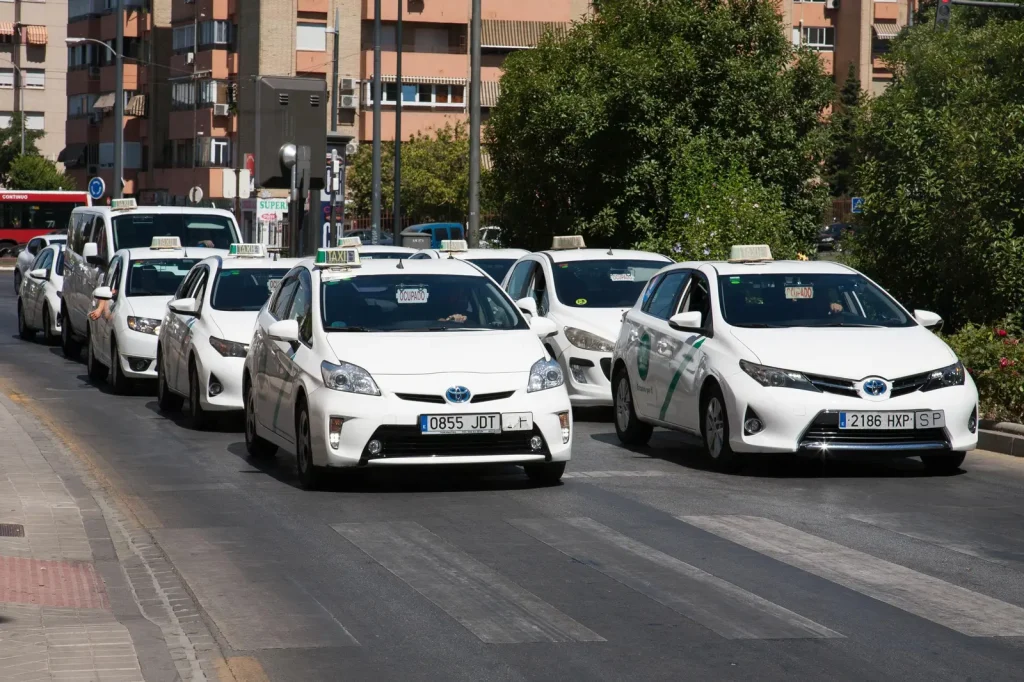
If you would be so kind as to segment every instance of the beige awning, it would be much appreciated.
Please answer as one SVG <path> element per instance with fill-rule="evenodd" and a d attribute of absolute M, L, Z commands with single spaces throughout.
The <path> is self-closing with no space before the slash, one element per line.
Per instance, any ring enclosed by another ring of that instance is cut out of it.
<path fill-rule="evenodd" d="M 457 85 L 464 85 L 468 82 L 466 78 L 459 78 L 428 76 L 416 76 L 403 74 L 402 81 L 403 85 L 426 84 Z M 392 74 L 382 74 L 381 81 L 385 83 L 393 83 L 397 81 L 396 75 Z M 367 78 L 367 82 L 372 82 L 372 76 Z"/>
<path fill-rule="evenodd" d="M 498 100 L 500 96 L 500 82 L 496 81 L 481 81 L 481 107 L 487 108 L 496 106 Z"/>
<path fill-rule="evenodd" d="M 93 110 L 104 110 L 113 109 L 115 105 L 115 93 L 108 93 L 99 96 L 93 106 Z"/>
<path fill-rule="evenodd" d="M 15 24 L 12 22 L 0 22 L 0 36 L 13 36 L 15 31 Z"/>
<path fill-rule="evenodd" d="M 125 109 L 125 114 L 129 116 L 143 117 L 146 116 L 146 107 L 147 99 L 145 94 L 137 94 L 130 99 Z"/>
<path fill-rule="evenodd" d="M 46 26 L 41 26 L 31 25 L 25 27 L 25 31 L 26 41 L 28 45 L 34 45 L 38 46 L 47 44 L 47 30 Z"/>
<path fill-rule="evenodd" d="M 875 36 L 879 39 L 886 40 L 892 40 L 899 34 L 903 27 L 901 24 L 894 22 L 880 22 L 878 23 L 873 23 L 872 26 Z"/>
<path fill-rule="evenodd" d="M 546 33 L 550 33 L 557 37 L 562 37 L 566 35 L 570 27 L 570 23 L 529 21 L 499 20 L 482 20 L 481 46 L 485 48 L 493 48 L 518 49 L 535 47 Z"/>
<path fill-rule="evenodd" d="M 493 161 L 490 155 L 486 150 L 482 149 L 480 153 L 481 155 L 481 167 L 485 170 L 489 171 L 493 169 Z"/>

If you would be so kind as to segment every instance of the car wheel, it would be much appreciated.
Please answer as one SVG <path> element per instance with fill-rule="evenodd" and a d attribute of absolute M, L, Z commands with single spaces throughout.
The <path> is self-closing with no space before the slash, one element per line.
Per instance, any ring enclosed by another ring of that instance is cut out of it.
<path fill-rule="evenodd" d="M 194 362 L 189 362 L 189 406 L 188 415 L 189 427 L 194 430 L 205 430 L 208 426 L 210 421 L 208 413 L 203 409 L 200 400 L 201 396 L 200 392 L 201 388 L 197 371 Z"/>
<path fill-rule="evenodd" d="M 74 340 L 67 308 L 65 306 L 62 310 L 61 347 L 64 355 L 68 360 L 78 361 L 81 353 L 81 347 L 79 343 Z"/>
<path fill-rule="evenodd" d="M 701 422 L 702 434 L 706 450 L 718 470 L 725 472 L 734 473 L 740 470 L 743 465 L 743 459 L 741 455 L 732 451 L 729 441 L 729 429 L 728 416 L 723 398 L 720 389 L 716 386 L 711 386 L 702 406 L 702 418 Z"/>
<path fill-rule="evenodd" d="M 560 462 L 549 462 L 538 464 L 530 464 L 524 465 L 524 471 L 531 481 L 540 485 L 555 485 L 560 481 L 564 473 L 566 466 L 566 462 L 562 461 Z"/>
<path fill-rule="evenodd" d="M 299 404 L 298 414 L 296 420 L 296 450 L 298 477 L 302 488 L 306 490 L 314 490 L 320 485 L 321 473 L 318 467 L 314 466 L 311 438 L 311 427 L 307 408 L 304 402 Z"/>
<path fill-rule="evenodd" d="M 18 331 L 19 337 L 23 340 L 30 340 L 35 337 L 35 333 L 32 329 L 28 327 L 25 321 L 21 300 L 19 299 L 17 306 L 17 313 Z"/>
<path fill-rule="evenodd" d="M 15 295 L 20 294 L 20 289 L 22 280 L 22 276 L 20 271 L 16 266 L 14 273 L 14 289 Z"/>
<path fill-rule="evenodd" d="M 921 459 L 927 471 L 934 474 L 947 475 L 952 474 L 957 472 L 964 461 L 966 456 L 966 452 L 959 452 L 950 454 L 934 455 L 922 455 Z"/>
<path fill-rule="evenodd" d="M 87 339 L 87 357 L 86 361 L 87 367 L 87 375 L 92 382 L 96 383 L 105 379 L 108 373 L 108 368 L 98 361 L 93 350 L 93 346 L 91 339 Z"/>
<path fill-rule="evenodd" d="M 56 344 L 58 338 L 52 331 L 52 316 L 50 310 L 49 305 L 45 303 L 43 311 L 43 327 L 42 331 L 44 336 L 44 344 L 51 346 Z"/>
<path fill-rule="evenodd" d="M 265 458 L 272 457 L 278 449 L 276 445 L 257 435 L 256 426 L 256 410 L 254 389 L 250 388 L 245 394 L 245 442 L 247 451 L 252 458 Z"/>
<path fill-rule="evenodd" d="M 117 394 L 123 394 L 127 392 L 128 379 L 125 377 L 121 368 L 121 361 L 117 344 L 116 338 L 111 340 L 109 384 L 113 392 Z"/>
<path fill-rule="evenodd" d="M 629 376 L 627 370 L 623 369 L 617 373 L 613 391 L 613 398 L 615 413 L 615 427 L 618 438 L 625 445 L 641 446 L 648 444 L 654 430 L 652 426 L 640 421 L 635 412 Z"/>
<path fill-rule="evenodd" d="M 182 397 L 170 391 L 166 381 L 166 373 L 163 366 L 162 354 L 158 348 L 157 359 L 157 389 L 158 407 L 163 412 L 175 412 L 180 411 L 183 403 Z"/>

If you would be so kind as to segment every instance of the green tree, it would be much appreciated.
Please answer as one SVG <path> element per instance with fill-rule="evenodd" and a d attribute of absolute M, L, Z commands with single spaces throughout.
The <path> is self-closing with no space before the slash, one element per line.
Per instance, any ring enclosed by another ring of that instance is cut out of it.
<path fill-rule="evenodd" d="M 857 78 L 854 64 L 851 62 L 845 83 L 838 91 L 837 96 L 833 104 L 829 127 L 832 139 L 831 152 L 826 163 L 825 173 L 833 197 L 847 196 L 852 189 L 852 185 L 857 142 L 856 133 L 857 121 L 860 115 L 862 100 L 861 81 Z"/>
<path fill-rule="evenodd" d="M 12 115 L 10 125 L 6 128 L 0 128 L 0 181 L 4 180 L 7 176 L 11 166 L 15 159 L 22 155 L 21 140 L 22 123 L 23 115 L 20 111 Z M 36 142 L 43 137 L 44 131 L 25 129 L 25 155 L 35 155 L 39 153 Z"/>
<path fill-rule="evenodd" d="M 1024 306 L 1024 68 L 1024 22 L 994 20 L 977 27 L 954 23 L 948 31 L 938 33 L 926 24 L 897 40 L 887 58 L 896 75 L 893 85 L 873 101 L 859 134 L 863 157 L 858 164 L 858 184 L 865 203 L 855 262 L 908 305 L 935 310 L 956 327 L 966 322 L 986 324 Z"/>
<path fill-rule="evenodd" d="M 785 37 L 771 0 L 603 0 L 595 16 L 577 24 L 565 39 L 546 38 L 536 49 L 513 54 L 506 62 L 501 96 L 488 121 L 488 144 L 494 164 L 492 180 L 503 226 L 512 242 L 534 248 L 548 245 L 552 234 L 579 232 L 598 243 L 613 245 L 641 243 L 686 249 L 674 257 L 700 255 L 689 250 L 694 240 L 665 236 L 666 227 L 684 232 L 682 216 L 689 212 L 682 202 L 704 195 L 705 189 L 680 187 L 678 177 L 721 178 L 724 187 L 764 194 L 782 213 L 770 220 L 784 220 L 798 245 L 810 243 L 816 235 L 828 189 L 817 177 L 829 143 L 822 115 L 833 90 L 815 54 L 796 50 Z M 700 149 L 700 173 L 682 167 L 690 152 Z"/>
<path fill-rule="evenodd" d="M 17 190 L 37 190 L 50 191 L 75 189 L 75 183 L 73 178 L 59 170 L 54 163 L 43 157 L 26 155 L 16 158 L 10 166 L 6 184 L 7 188 Z"/>

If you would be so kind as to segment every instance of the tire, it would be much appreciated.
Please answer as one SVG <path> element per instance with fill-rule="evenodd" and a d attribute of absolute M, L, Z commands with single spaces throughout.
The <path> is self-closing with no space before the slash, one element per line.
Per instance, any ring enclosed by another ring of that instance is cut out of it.
<path fill-rule="evenodd" d="M 312 457 L 311 426 L 308 414 L 308 408 L 304 402 L 300 402 L 296 422 L 296 460 L 298 475 L 301 487 L 305 490 L 314 490 L 318 488 L 321 482 L 322 474 L 319 467 L 314 465 Z"/>
<path fill-rule="evenodd" d="M 189 397 L 188 424 L 189 428 L 200 431 L 206 429 L 210 423 L 210 416 L 202 407 L 200 399 L 200 392 L 201 388 L 197 371 L 194 362 L 189 362 Z"/>
<path fill-rule="evenodd" d="M 157 396 L 158 408 L 163 412 L 177 412 L 181 410 L 183 403 L 183 398 L 170 390 L 166 382 L 166 374 L 163 366 L 162 355 L 158 348 L 157 359 Z"/>
<path fill-rule="evenodd" d="M 615 376 L 613 387 L 614 418 L 616 433 L 619 439 L 624 445 L 635 446 L 642 446 L 648 444 L 654 430 L 652 426 L 640 421 L 635 412 L 628 370 L 622 369 Z"/>
<path fill-rule="evenodd" d="M 730 473 L 736 473 L 742 468 L 744 463 L 742 455 L 733 451 L 729 443 L 729 429 L 728 416 L 721 390 L 716 386 L 711 386 L 701 406 L 701 431 L 706 451 L 719 471 Z"/>
<path fill-rule="evenodd" d="M 58 337 L 53 334 L 51 330 L 52 324 L 52 318 L 49 306 L 48 304 L 44 304 L 43 317 L 43 329 L 44 343 L 49 346 L 57 345 Z"/>
<path fill-rule="evenodd" d="M 20 271 L 16 265 L 13 278 L 14 280 L 14 291 L 15 295 L 19 295 L 22 281 L 22 275 Z"/>
<path fill-rule="evenodd" d="M 940 475 L 948 475 L 956 473 L 960 468 L 966 457 L 966 452 L 955 452 L 955 453 L 936 455 L 922 455 L 921 458 L 926 470 L 930 473 Z"/>
<path fill-rule="evenodd" d="M 566 462 L 562 461 L 560 462 L 550 462 L 539 464 L 532 464 L 524 465 L 524 471 L 531 481 L 540 485 L 553 485 L 558 484 L 564 473 L 566 466 Z"/>
<path fill-rule="evenodd" d="M 112 338 L 111 342 L 109 384 L 112 391 L 116 394 L 122 395 L 128 393 L 128 384 L 129 380 L 125 377 L 122 370 L 116 338 Z"/>
<path fill-rule="evenodd" d="M 245 443 L 248 454 L 254 458 L 268 458 L 274 456 L 278 448 L 272 443 L 257 435 L 256 428 L 256 414 L 255 395 L 253 389 L 249 388 L 245 395 Z"/>
<path fill-rule="evenodd" d="M 19 299 L 17 306 L 17 311 L 18 333 L 20 339 L 27 341 L 32 340 L 35 336 L 35 331 L 28 327 L 25 321 L 21 300 Z"/>
<path fill-rule="evenodd" d="M 87 370 L 87 374 L 90 380 L 95 383 L 105 380 L 108 374 L 108 368 L 98 361 L 93 351 L 93 347 L 90 339 L 87 343 L 87 355 L 86 360 Z"/>
<path fill-rule="evenodd" d="M 64 356 L 69 360 L 78 361 L 81 355 L 81 345 L 73 338 L 71 326 L 67 308 L 64 306 L 62 314 L 61 345 Z"/>

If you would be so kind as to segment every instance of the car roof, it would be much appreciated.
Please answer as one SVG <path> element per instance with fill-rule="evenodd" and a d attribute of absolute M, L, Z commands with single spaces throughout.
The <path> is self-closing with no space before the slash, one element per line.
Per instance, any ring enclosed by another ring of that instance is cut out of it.
<path fill-rule="evenodd" d="M 234 218 L 231 212 L 223 209 L 191 207 L 157 206 L 143 206 L 136 209 L 120 210 L 115 210 L 108 206 L 90 206 L 88 207 L 77 207 L 73 209 L 73 213 L 85 212 L 96 213 L 113 217 L 122 215 L 149 214 L 203 215 L 217 215 Z"/>
<path fill-rule="evenodd" d="M 130 260 L 137 260 L 178 259 L 205 259 L 217 255 L 225 255 L 227 250 L 201 247 L 184 247 L 180 249 L 152 249 L 147 247 L 143 248 L 122 249 L 116 253 L 120 254 L 127 253 Z"/>
<path fill-rule="evenodd" d="M 488 277 L 475 266 L 459 259 L 382 259 L 380 260 L 367 260 L 362 262 L 359 267 L 343 270 L 354 275 L 407 274 L 461 275 Z M 311 270 L 316 269 L 314 259 L 306 259 L 300 264 Z M 329 268 L 324 268 L 323 272 L 331 272 Z"/>
<path fill-rule="evenodd" d="M 289 270 L 300 264 L 303 260 L 299 258 L 284 258 L 275 260 L 268 258 L 249 258 L 229 257 L 221 254 L 217 254 L 206 258 L 201 262 L 210 264 L 217 263 L 221 263 L 220 267 L 227 269 L 256 269 L 277 268 Z"/>
<path fill-rule="evenodd" d="M 410 226 L 406 229 L 412 229 L 432 227 L 462 227 L 462 224 L 453 222 L 432 222 L 430 223 L 415 224 Z"/>
<path fill-rule="evenodd" d="M 720 275 L 793 274 L 805 273 L 810 274 L 848 274 L 857 272 L 847 266 L 839 263 L 828 261 L 813 261 L 782 260 L 778 261 L 752 262 L 701 261 L 676 264 L 681 268 L 688 268 L 693 269 L 711 267 Z"/>
<path fill-rule="evenodd" d="M 416 253 L 416 249 L 407 247 L 377 244 L 379 245 L 366 244 L 358 247 L 360 253 L 381 253 L 385 252 L 398 253 Z"/>
<path fill-rule="evenodd" d="M 454 258 L 478 260 L 495 259 L 506 259 L 517 260 L 531 253 L 525 249 L 502 248 L 471 248 L 465 251 L 453 252 Z M 431 254 L 435 258 L 447 258 L 448 252 L 430 248 L 431 249 L 421 249 L 420 252 L 426 252 Z"/>
<path fill-rule="evenodd" d="M 669 264 L 671 260 L 660 254 L 650 252 L 618 249 L 583 248 L 583 249 L 548 250 L 540 252 L 549 256 L 555 262 L 589 261 L 606 260 L 649 260 Z"/>
<path fill-rule="evenodd" d="M 42 235 L 42 238 L 49 244 L 55 242 L 67 242 L 67 234 L 50 234 L 48 235 Z"/>

